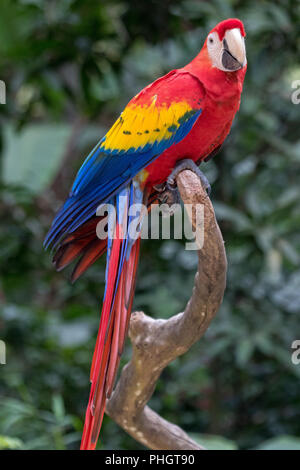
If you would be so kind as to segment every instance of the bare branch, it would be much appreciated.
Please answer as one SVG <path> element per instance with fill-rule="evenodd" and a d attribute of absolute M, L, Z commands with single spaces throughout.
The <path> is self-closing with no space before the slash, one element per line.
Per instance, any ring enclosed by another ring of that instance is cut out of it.
<path fill-rule="evenodd" d="M 214 211 L 210 200 L 196 175 L 189 170 L 184 170 L 177 176 L 177 183 L 184 204 L 192 204 L 194 209 L 198 204 L 204 204 L 204 247 L 197 252 L 199 261 L 192 295 L 184 311 L 167 320 L 153 319 L 141 312 L 136 312 L 132 314 L 130 323 L 129 334 L 133 349 L 132 359 L 123 369 L 121 376 L 111 397 L 107 402 L 106 410 L 107 414 L 135 439 L 151 449 L 160 450 L 199 450 L 204 449 L 195 442 L 179 427 L 165 420 L 147 406 L 147 404 L 153 393 L 158 379 L 163 369 L 174 359 L 188 351 L 191 346 L 202 337 L 221 304 L 225 288 L 227 263 L 223 239 L 215 217 Z M 196 225 L 196 215 L 193 209 L 193 215 L 189 214 L 194 230 L 201 230 Z"/>

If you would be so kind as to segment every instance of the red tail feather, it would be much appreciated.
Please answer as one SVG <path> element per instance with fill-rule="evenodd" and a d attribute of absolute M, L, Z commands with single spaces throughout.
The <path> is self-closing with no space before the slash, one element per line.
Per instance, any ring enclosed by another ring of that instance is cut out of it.
<path fill-rule="evenodd" d="M 82 226 L 72 233 L 67 236 L 61 243 L 53 258 L 53 262 L 57 270 L 60 271 L 74 261 L 77 257 L 81 256 L 72 273 L 71 279 L 73 283 L 106 251 L 107 245 L 107 240 L 97 239 L 96 230 L 97 225 L 101 219 L 98 217 L 93 217 Z"/>
<path fill-rule="evenodd" d="M 79 260 L 74 269 L 71 276 L 71 281 L 74 282 L 105 252 L 107 247 L 107 243 L 106 240 L 100 240 L 96 238 L 90 242 L 85 248 L 84 253 L 81 259 Z"/>
<path fill-rule="evenodd" d="M 87 409 L 81 447 L 82 450 L 91 450 L 95 449 L 102 423 L 105 407 L 105 400 L 111 394 L 118 366 L 123 349 L 129 323 L 129 319 L 132 306 L 140 243 L 140 239 L 137 240 L 131 249 L 129 260 L 125 259 L 121 272 L 119 273 L 120 260 L 122 255 L 122 249 L 125 242 L 119 238 L 121 228 L 118 224 L 116 228 L 117 234 L 117 238 L 113 239 L 112 244 L 107 276 L 107 284 L 105 296 L 91 370 L 91 388 L 89 401 Z"/>
<path fill-rule="evenodd" d="M 134 294 L 140 244 L 140 238 L 135 242 L 131 248 L 129 257 L 124 259 L 124 252 L 128 242 L 127 235 L 122 233 L 123 227 L 118 222 L 115 228 L 116 236 L 112 241 L 106 278 L 106 288 L 99 328 L 90 374 L 91 386 L 89 401 L 86 413 L 84 428 L 81 445 L 81 449 L 91 450 L 95 449 L 103 420 L 106 399 L 111 395 L 127 333 Z M 93 217 L 72 233 L 66 236 L 60 245 L 53 259 L 57 270 L 61 270 L 77 258 L 81 256 L 74 269 L 71 278 L 73 282 L 79 278 L 107 249 L 107 240 L 99 240 L 96 235 L 96 227 L 100 220 L 99 217 Z M 147 204 L 150 210 L 150 204 L 155 202 L 157 193 L 155 191 Z M 128 206 L 124 211 L 123 216 L 126 221 L 128 214 Z M 145 192 L 145 202 L 148 196 Z"/>

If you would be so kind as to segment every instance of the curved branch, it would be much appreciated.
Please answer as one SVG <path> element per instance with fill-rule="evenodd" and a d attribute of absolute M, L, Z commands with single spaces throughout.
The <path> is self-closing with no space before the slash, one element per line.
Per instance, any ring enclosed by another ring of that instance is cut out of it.
<path fill-rule="evenodd" d="M 131 315 L 129 334 L 133 349 L 132 359 L 123 369 L 119 380 L 111 397 L 107 402 L 106 413 L 135 439 L 151 449 L 160 450 L 199 450 L 204 449 L 195 442 L 179 427 L 165 420 L 146 405 L 153 394 L 158 378 L 165 367 L 176 358 L 188 351 L 191 346 L 202 337 L 216 313 L 222 301 L 226 283 L 226 275 L 227 263 L 223 239 L 217 223 L 211 202 L 198 177 L 189 170 L 184 170 L 177 176 L 177 183 L 181 197 L 185 205 L 192 204 L 193 210 L 189 216 L 194 229 L 198 234 L 203 228 L 197 226 L 195 208 L 197 204 L 202 204 L 204 208 L 204 242 L 203 248 L 198 250 L 198 269 L 191 298 L 187 304 L 185 311 L 174 316 L 167 320 L 153 319 L 141 312 L 136 312 Z"/>

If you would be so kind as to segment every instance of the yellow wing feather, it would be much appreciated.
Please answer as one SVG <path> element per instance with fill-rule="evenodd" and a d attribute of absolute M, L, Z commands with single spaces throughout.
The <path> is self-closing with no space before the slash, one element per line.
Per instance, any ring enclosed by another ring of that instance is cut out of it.
<path fill-rule="evenodd" d="M 191 106 L 187 103 L 183 101 L 179 102 L 174 102 L 168 107 L 165 105 L 161 106 L 157 106 L 155 96 L 154 96 L 150 106 L 142 105 L 128 105 L 113 126 L 108 132 L 101 146 L 106 150 L 114 150 L 125 151 L 131 148 L 143 148 L 148 144 L 152 144 L 156 141 L 160 141 L 164 139 L 168 139 L 172 137 L 174 130 L 173 126 L 179 127 L 179 121 L 184 115 L 192 110 Z"/>

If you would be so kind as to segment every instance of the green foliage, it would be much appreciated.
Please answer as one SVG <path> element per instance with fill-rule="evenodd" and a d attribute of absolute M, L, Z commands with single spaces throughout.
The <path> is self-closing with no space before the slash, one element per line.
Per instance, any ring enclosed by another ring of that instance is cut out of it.
<path fill-rule="evenodd" d="M 0 450 L 9 449 L 9 450 L 13 450 L 20 449 L 22 445 L 22 442 L 18 439 L 8 437 L 4 436 L 0 436 Z"/>
<path fill-rule="evenodd" d="M 205 337 L 184 357 L 179 358 L 164 371 L 151 402 L 153 408 L 194 435 L 207 448 L 299 448 L 298 438 L 300 431 L 299 367 L 291 363 L 291 344 L 299 335 L 300 285 L 299 184 L 300 164 L 299 107 L 291 102 L 291 81 L 299 78 L 299 3 L 290 1 L 182 0 L 171 2 L 146 1 L 3 0 L 0 5 L 0 78 L 7 84 L 7 105 L 0 105 L 0 178 L 1 182 L 0 281 L 0 338 L 7 344 L 7 365 L 0 365 L 0 448 L 45 449 L 78 448 L 89 387 L 89 369 L 98 325 L 100 304 L 103 292 L 104 260 L 100 261 L 73 287 L 68 281 L 68 274 L 54 272 L 48 254 L 43 251 L 42 242 L 53 216 L 69 189 L 74 175 L 84 157 L 111 124 L 130 97 L 146 84 L 172 68 L 183 66 L 198 52 L 209 29 L 219 20 L 231 16 L 239 16 L 246 25 L 248 68 L 240 111 L 224 148 L 216 158 L 202 167 L 213 186 L 212 198 L 225 241 L 229 265 L 227 287 L 223 304 Z M 191 291 L 197 261 L 195 253 L 186 251 L 179 241 L 153 241 L 143 242 L 135 306 L 154 316 L 167 317 L 183 309 Z M 100 449 L 136 449 L 141 447 L 105 417 Z M 130 353 L 129 348 L 121 362 L 126 363 Z"/>
<path fill-rule="evenodd" d="M 192 436 L 195 441 L 199 443 L 201 445 L 207 450 L 237 450 L 237 446 L 234 442 L 224 438 L 220 436 L 209 435 L 203 434 L 193 434 Z"/>
<path fill-rule="evenodd" d="M 0 437 L 0 448 L 21 449 L 25 450 L 30 449 L 51 449 L 64 450 L 79 440 L 80 433 L 74 431 L 70 433 L 70 429 L 78 428 L 78 418 L 73 417 L 66 415 L 62 398 L 59 394 L 52 397 L 52 405 L 50 410 L 38 410 L 34 404 L 26 403 L 24 401 L 13 399 L 7 399 L 4 404 L 0 406 L 0 415 L 3 431 L 7 430 L 15 436 L 20 436 L 20 438 L 15 438 Z M 21 440 L 22 436 L 26 436 L 26 443 Z"/>
<path fill-rule="evenodd" d="M 5 141 L 3 156 L 3 182 L 8 185 L 10 184 L 19 185 L 24 187 L 30 189 L 32 193 L 39 193 L 47 187 L 60 168 L 61 159 L 68 140 L 70 137 L 70 127 L 61 125 L 38 124 L 29 125 L 22 131 L 17 133 L 7 126 L 6 130 Z M 41 155 L 41 148 L 43 150 Z"/>
<path fill-rule="evenodd" d="M 257 447 L 258 450 L 300 450 L 300 439 L 292 436 L 283 436 L 271 439 L 270 439 L 266 441 Z"/>

